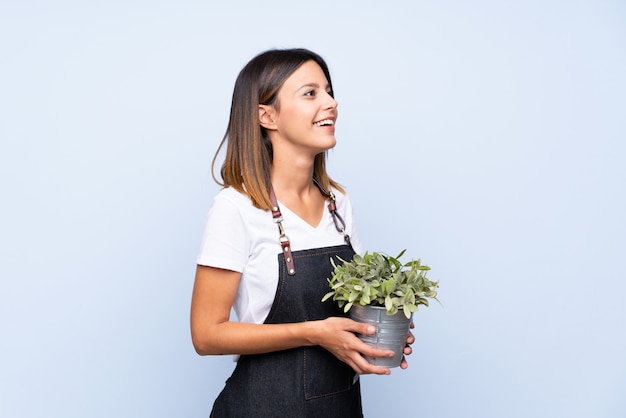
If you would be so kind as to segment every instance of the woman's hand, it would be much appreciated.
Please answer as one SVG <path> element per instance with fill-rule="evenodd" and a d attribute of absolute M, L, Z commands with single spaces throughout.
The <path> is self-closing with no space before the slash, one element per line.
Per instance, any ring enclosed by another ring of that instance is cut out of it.
<path fill-rule="evenodd" d="M 319 327 L 314 343 L 321 346 L 332 353 L 340 360 L 347 364 L 356 372 L 360 374 L 373 374 L 386 375 L 390 374 L 389 368 L 382 367 L 370 364 L 363 356 L 374 357 L 393 357 L 393 351 L 372 348 L 360 340 L 354 333 L 369 335 L 376 333 L 376 329 L 373 325 L 357 322 L 348 318 L 334 317 L 330 317 L 321 321 L 317 321 Z"/>
<path fill-rule="evenodd" d="M 408 366 L 408 364 L 404 356 L 408 356 L 412 353 L 412 349 L 410 345 L 414 343 L 415 342 L 415 338 L 412 332 L 409 331 L 409 334 L 406 342 L 407 344 L 403 352 L 404 354 L 401 363 L 400 367 L 405 370 Z M 415 323 L 411 322 L 410 327 L 412 329 L 414 328 L 414 324 Z"/>

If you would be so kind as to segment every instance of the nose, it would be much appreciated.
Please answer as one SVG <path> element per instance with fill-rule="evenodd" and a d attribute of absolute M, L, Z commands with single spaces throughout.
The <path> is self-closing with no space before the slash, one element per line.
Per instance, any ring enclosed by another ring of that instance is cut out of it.
<path fill-rule="evenodd" d="M 328 109 L 335 109 L 338 107 L 338 103 L 332 95 L 328 93 L 326 93 L 326 99 L 325 108 Z"/>

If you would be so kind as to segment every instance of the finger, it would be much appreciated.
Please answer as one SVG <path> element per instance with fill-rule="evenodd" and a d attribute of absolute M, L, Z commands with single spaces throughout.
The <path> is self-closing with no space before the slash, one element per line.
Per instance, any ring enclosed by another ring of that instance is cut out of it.
<path fill-rule="evenodd" d="M 350 359 L 348 359 L 345 361 L 347 365 L 351 367 L 356 373 L 360 374 L 364 374 L 363 371 L 363 369 L 356 363 Z"/>
<path fill-rule="evenodd" d="M 412 348 L 409 346 L 405 346 L 407 347 L 404 347 L 403 351 L 404 355 L 408 355 L 412 354 Z"/>
<path fill-rule="evenodd" d="M 389 358 L 394 356 L 394 354 L 393 350 L 386 350 L 373 348 L 366 344 L 363 344 L 363 348 L 359 351 L 364 355 L 371 358 Z"/>
<path fill-rule="evenodd" d="M 345 359 L 346 364 L 348 364 L 353 370 L 359 374 L 371 374 L 386 375 L 390 374 L 390 370 L 387 368 L 379 366 L 372 364 L 363 356 L 358 353 Z"/>
<path fill-rule="evenodd" d="M 350 330 L 359 334 L 366 335 L 372 335 L 376 333 L 376 328 L 374 325 L 362 323 L 356 323 L 355 321 L 355 324 Z"/>
<path fill-rule="evenodd" d="M 379 366 L 376 366 L 372 368 L 368 368 L 368 374 L 386 375 L 390 375 L 391 373 L 390 369 L 388 368 L 383 367 Z"/>
<path fill-rule="evenodd" d="M 370 374 L 385 375 L 389 375 L 391 372 L 389 368 L 374 365 L 368 362 L 364 357 L 360 356 L 359 365 L 361 370 L 360 374 Z"/>
<path fill-rule="evenodd" d="M 376 333 L 376 326 L 367 323 L 359 322 L 353 320 L 348 318 L 343 318 L 346 322 L 346 330 L 349 331 L 364 335 L 371 335 Z"/>
<path fill-rule="evenodd" d="M 406 341 L 408 345 L 413 344 L 415 342 L 415 338 L 412 332 L 409 332 L 407 339 L 407 341 Z"/>
<path fill-rule="evenodd" d="M 408 368 L 408 364 L 404 356 L 403 356 L 400 366 L 403 370 Z"/>

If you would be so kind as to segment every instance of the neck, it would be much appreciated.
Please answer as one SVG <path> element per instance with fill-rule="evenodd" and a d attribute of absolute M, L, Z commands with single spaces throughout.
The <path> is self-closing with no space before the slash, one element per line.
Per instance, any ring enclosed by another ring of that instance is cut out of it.
<path fill-rule="evenodd" d="M 271 179 L 274 189 L 278 195 L 282 195 L 286 194 L 293 195 L 304 195 L 308 194 L 312 191 L 319 193 L 317 190 L 317 186 L 312 182 L 313 172 L 313 167 L 295 167 L 292 165 L 288 167 L 273 166 L 272 168 Z"/>
<path fill-rule="evenodd" d="M 275 150 L 272 164 L 271 175 L 272 184 L 276 188 L 287 188 L 294 192 L 308 190 L 313 184 L 312 180 L 314 167 L 315 156 L 307 155 L 296 152 L 277 152 L 280 150 Z"/>

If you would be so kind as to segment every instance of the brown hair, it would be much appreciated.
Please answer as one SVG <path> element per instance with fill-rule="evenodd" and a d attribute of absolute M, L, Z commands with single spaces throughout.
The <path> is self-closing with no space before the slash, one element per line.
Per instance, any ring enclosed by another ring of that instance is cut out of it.
<path fill-rule="evenodd" d="M 328 68 L 324 60 L 317 54 L 306 49 L 274 49 L 262 53 L 253 58 L 240 72 L 235 83 L 228 126 L 225 134 L 216 152 L 212 162 L 212 178 L 220 185 L 224 187 L 230 186 L 249 196 L 255 207 L 268 210 L 272 207 L 269 195 L 269 190 L 271 185 L 270 172 L 273 159 L 273 151 L 265 129 L 259 123 L 258 104 L 271 105 L 275 104 L 278 91 L 286 79 L 304 63 L 312 60 L 320 66 L 327 79 L 332 93 L 332 83 Z M 344 193 L 344 189 L 327 175 L 325 162 L 326 152 L 316 155 L 314 162 L 314 175 L 327 190 L 332 186 Z M 226 154 L 220 172 L 222 183 L 215 176 L 214 167 L 219 153 L 226 142 Z"/>

